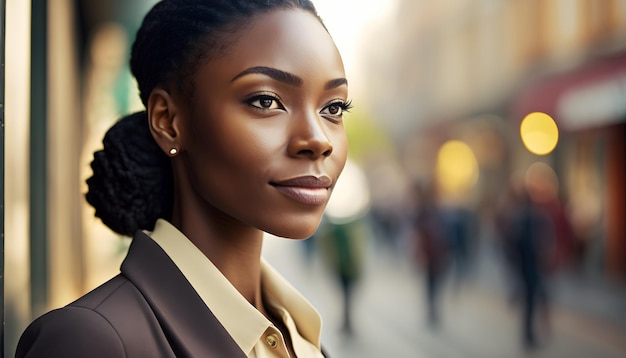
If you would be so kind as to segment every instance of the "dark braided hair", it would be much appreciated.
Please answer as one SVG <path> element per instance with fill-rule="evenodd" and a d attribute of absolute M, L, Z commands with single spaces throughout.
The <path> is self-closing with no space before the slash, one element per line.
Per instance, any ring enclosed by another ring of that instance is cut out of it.
<path fill-rule="evenodd" d="M 151 92 L 157 87 L 177 90 L 193 98 L 193 85 L 192 77 L 198 65 L 213 58 L 225 55 L 236 38 L 232 35 L 248 24 L 253 16 L 277 9 L 299 8 L 318 16 L 311 0 L 163 0 L 156 4 L 145 17 L 132 47 L 130 63 L 131 71 L 137 81 L 142 102 L 146 105 Z M 126 116 L 116 123 L 105 135 L 102 150 L 96 152 L 92 162 L 93 176 L 87 180 L 88 188 L 86 199 L 95 209 L 95 214 L 111 229 L 119 234 L 132 236 L 136 230 L 152 230 L 158 218 L 170 219 L 173 199 L 171 162 L 155 142 L 149 130 L 146 111 Z"/>

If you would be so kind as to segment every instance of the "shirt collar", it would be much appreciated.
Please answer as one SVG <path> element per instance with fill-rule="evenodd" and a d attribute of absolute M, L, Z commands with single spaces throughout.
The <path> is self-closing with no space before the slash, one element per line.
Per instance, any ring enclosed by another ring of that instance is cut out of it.
<path fill-rule="evenodd" d="M 310 304 L 308 300 L 304 297 L 281 275 L 264 259 L 262 259 L 262 288 L 264 292 L 266 303 L 275 309 L 284 311 L 290 315 L 294 322 L 301 336 L 320 349 L 321 318 L 316 309 Z"/>
<path fill-rule="evenodd" d="M 153 233 L 148 233 L 155 242 L 159 244 L 180 270 L 194 288 L 198 294 L 242 350 L 249 355 L 263 334 L 272 323 L 242 296 L 236 289 L 207 257 L 182 233 L 168 221 L 158 218 Z M 277 309 L 286 311 L 292 316 L 298 331 L 305 339 L 317 347 L 320 348 L 321 319 L 319 314 L 305 298 L 273 268 L 265 260 L 261 259 L 262 271 L 261 275 L 263 293 L 267 304 Z"/>

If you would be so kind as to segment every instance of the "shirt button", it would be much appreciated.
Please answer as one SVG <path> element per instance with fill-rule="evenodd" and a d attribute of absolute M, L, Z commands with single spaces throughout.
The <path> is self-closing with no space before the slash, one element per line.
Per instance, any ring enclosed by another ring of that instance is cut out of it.
<path fill-rule="evenodd" d="M 278 343 L 278 339 L 276 335 L 272 334 L 271 334 L 266 337 L 266 341 L 268 345 L 272 348 L 276 348 Z"/>

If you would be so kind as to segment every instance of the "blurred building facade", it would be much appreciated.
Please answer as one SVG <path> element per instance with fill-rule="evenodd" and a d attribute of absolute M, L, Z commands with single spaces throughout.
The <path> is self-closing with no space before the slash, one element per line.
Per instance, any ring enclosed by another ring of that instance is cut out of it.
<path fill-rule="evenodd" d="M 132 40 L 143 16 L 156 0 L 129 1 L 57 0 L 7 0 L 1 2 L 6 19 L 4 48 L 7 54 L 4 72 L 5 77 L 6 153 L 4 184 L 6 210 L 4 218 L 4 261 L 5 265 L 4 298 L 5 327 L 3 352 L 12 357 L 19 335 L 33 318 L 52 308 L 62 306 L 116 274 L 128 244 L 127 240 L 114 234 L 97 220 L 83 198 L 86 191 L 85 179 L 91 175 L 89 164 L 95 150 L 99 149 L 105 132 L 121 115 L 141 108 L 135 86 L 128 69 L 128 55 Z"/>
<path fill-rule="evenodd" d="M 626 0 L 596 0 L 553 1 L 529 0 L 452 0 L 439 2 L 402 0 L 398 8 L 396 23 L 380 33 L 389 41 L 380 41 L 383 54 L 369 57 L 368 73 L 374 73 L 368 95 L 373 117 L 380 120 L 402 146 L 403 163 L 414 181 L 432 180 L 435 165 L 433 153 L 447 140 L 463 140 L 473 149 L 480 168 L 480 179 L 465 202 L 487 215 L 495 210 L 497 201 L 516 173 L 525 171 L 533 162 L 541 161 L 553 168 L 559 178 L 559 193 L 571 222 L 579 258 L 588 269 L 610 277 L 626 277 L 625 181 L 626 150 Z M 559 144 L 552 153 L 539 157 L 527 151 L 520 140 L 519 127 L 524 116 L 532 112 L 545 112 L 554 118 L 559 128 Z"/>

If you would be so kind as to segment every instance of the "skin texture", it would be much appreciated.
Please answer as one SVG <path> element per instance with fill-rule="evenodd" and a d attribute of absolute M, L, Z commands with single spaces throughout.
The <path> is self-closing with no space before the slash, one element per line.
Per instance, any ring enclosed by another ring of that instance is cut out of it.
<path fill-rule="evenodd" d="M 279 236 L 300 239 L 310 236 L 317 227 L 333 187 L 345 164 L 347 153 L 347 142 L 339 105 L 347 101 L 347 83 L 342 61 L 333 41 L 316 17 L 301 10 L 277 10 L 256 17 L 236 35 L 236 39 L 225 55 L 202 64 L 194 75 L 193 98 L 159 88 L 152 92 L 148 102 L 148 108 L 151 130 L 157 142 L 166 154 L 173 147 L 179 151 L 172 159 L 175 192 L 172 223 L 196 245 L 252 304 L 269 317 L 263 306 L 260 282 L 260 260 L 263 231 Z M 302 176 L 321 178 L 328 181 L 327 188 L 308 189 L 296 188 L 296 196 L 274 184 Z M 294 75 L 285 77 L 284 72 Z"/>

